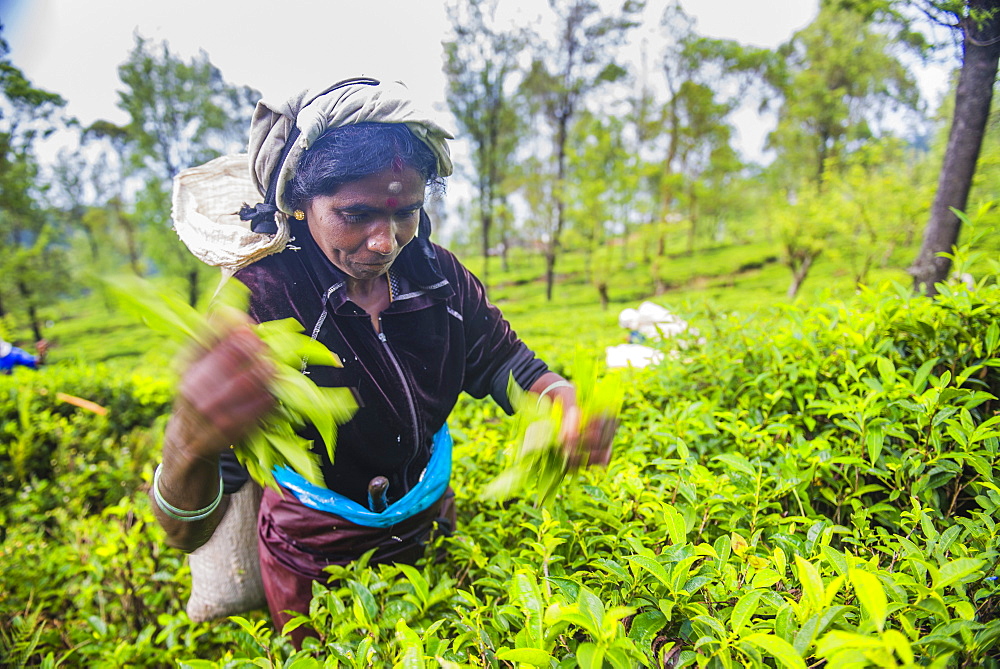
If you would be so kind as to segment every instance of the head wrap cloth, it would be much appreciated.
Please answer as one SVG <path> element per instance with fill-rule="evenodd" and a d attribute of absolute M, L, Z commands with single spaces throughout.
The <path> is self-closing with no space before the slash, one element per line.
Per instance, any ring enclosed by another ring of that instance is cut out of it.
<path fill-rule="evenodd" d="M 207 264 L 220 267 L 227 276 L 265 256 L 282 251 L 291 238 L 286 216 L 293 212 L 285 198 L 286 189 L 304 152 L 328 129 L 362 122 L 403 123 L 432 150 L 437 159 L 439 176 L 449 176 L 453 169 L 446 141 L 453 136 L 414 105 L 405 86 L 397 82 L 382 82 L 368 77 L 344 80 L 324 89 L 303 92 L 280 105 L 274 105 L 262 100 L 258 103 L 251 123 L 248 153 L 223 156 L 205 164 L 184 170 L 173 179 L 172 214 L 175 231 L 193 254 Z M 241 203 L 259 202 L 254 206 L 246 205 L 237 213 Z"/>
<path fill-rule="evenodd" d="M 251 177 L 260 193 L 265 196 L 271 186 L 274 190 L 276 208 L 288 215 L 293 210 L 286 199 L 286 189 L 304 152 L 328 129 L 365 122 L 405 124 L 436 155 L 439 176 L 449 176 L 453 169 L 446 140 L 454 137 L 414 105 L 405 86 L 399 82 L 381 82 L 375 79 L 360 78 L 344 81 L 324 89 L 305 91 L 279 105 L 273 105 L 263 100 L 258 103 L 252 120 L 248 147 Z"/>

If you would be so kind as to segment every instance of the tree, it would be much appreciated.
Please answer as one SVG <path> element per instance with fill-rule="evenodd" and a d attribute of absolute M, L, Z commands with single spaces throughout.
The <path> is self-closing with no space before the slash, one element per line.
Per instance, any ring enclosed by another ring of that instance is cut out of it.
<path fill-rule="evenodd" d="M 130 135 L 127 128 L 99 119 L 84 131 L 84 139 L 89 143 L 99 142 L 104 146 L 95 160 L 91 183 L 95 191 L 95 201 L 100 204 L 101 210 L 90 210 L 85 217 L 88 223 L 86 227 L 96 235 L 98 230 L 104 230 L 106 236 L 125 257 L 131 271 L 137 276 L 144 276 L 141 232 L 136 217 L 126 211 L 125 194 L 130 172 L 135 172 L 129 166 Z"/>
<path fill-rule="evenodd" d="M 914 282 L 914 289 L 933 296 L 936 292 L 935 285 L 948 277 L 952 260 L 941 254 L 950 252 L 957 243 L 962 223 L 955 211 L 965 211 L 988 121 L 1000 57 L 1000 0 L 948 0 L 930 1 L 910 0 L 909 4 L 915 5 L 936 23 L 947 24 L 961 34 L 962 63 L 955 92 L 953 117 L 938 183 L 919 253 L 909 270 Z"/>
<path fill-rule="evenodd" d="M 777 126 L 768 139 L 768 147 L 777 150 L 781 163 L 788 169 L 787 182 L 792 189 L 805 181 L 821 185 L 831 164 L 843 164 L 843 158 L 885 132 L 880 126 L 888 111 L 900 108 L 916 108 L 918 93 L 914 77 L 895 53 L 898 44 L 892 35 L 878 31 L 870 13 L 860 11 L 857 6 L 866 3 L 858 2 L 824 2 L 816 19 L 779 49 L 781 67 L 771 69 L 769 79 L 782 96 Z"/>
<path fill-rule="evenodd" d="M 69 226 L 82 221 L 87 208 L 87 179 L 86 175 L 89 163 L 79 147 L 71 149 L 64 147 L 59 152 L 52 173 L 52 179 L 49 202 L 58 209 Z M 99 243 L 94 231 L 84 225 L 82 229 L 87 239 L 91 260 L 96 261 L 99 254 Z"/>
<path fill-rule="evenodd" d="M 546 278 L 546 298 L 552 300 L 556 261 L 566 221 L 565 183 L 567 175 L 567 145 L 573 120 L 583 107 L 588 95 L 604 84 L 619 80 L 625 72 L 613 59 L 613 48 L 621 43 L 628 31 L 636 25 L 635 18 L 645 5 L 637 0 L 626 0 L 617 15 L 604 15 L 595 0 L 548 0 L 557 20 L 555 43 L 534 57 L 526 85 L 551 128 L 555 183 L 550 191 L 553 202 L 553 219 L 547 222 L 545 240 Z"/>
<path fill-rule="evenodd" d="M 492 230 L 506 200 L 513 155 L 524 132 L 525 123 L 511 98 L 520 72 L 518 57 L 525 45 L 524 32 L 500 30 L 497 25 L 497 0 L 472 0 L 452 3 L 447 8 L 455 38 L 445 43 L 445 69 L 448 79 L 448 103 L 472 149 L 472 162 L 480 227 L 481 249 L 483 260 L 482 280 L 487 285 Z"/>
<path fill-rule="evenodd" d="M 669 41 L 661 60 L 666 89 L 666 99 L 659 114 L 662 136 L 650 138 L 662 145 L 661 162 L 662 168 L 653 180 L 659 208 L 653 220 L 659 228 L 657 253 L 662 257 L 666 252 L 666 221 L 679 215 L 678 208 L 685 207 L 688 224 L 688 253 L 692 252 L 699 216 L 700 192 L 705 191 L 709 181 L 724 180 L 741 169 L 742 165 L 731 145 L 732 127 L 729 119 L 734 111 L 745 101 L 752 84 L 763 80 L 765 71 L 772 67 L 773 52 L 741 45 L 735 41 L 705 38 L 695 34 L 693 21 L 676 3 L 666 7 L 660 24 Z"/>
<path fill-rule="evenodd" d="M 246 147 L 248 120 L 260 93 L 248 87 L 230 85 L 204 52 L 187 62 L 172 53 L 166 43 L 155 44 L 137 35 L 129 59 L 119 67 L 119 76 L 125 88 L 119 95 L 118 106 L 130 116 L 125 129 L 129 144 L 131 169 L 145 177 L 145 187 L 141 189 L 136 211 L 142 222 L 147 249 L 160 271 L 185 280 L 189 302 L 193 305 L 199 301 L 201 278 L 208 269 L 188 251 L 169 227 L 171 180 L 183 169 L 203 163 L 222 154 L 242 150 Z"/>
<path fill-rule="evenodd" d="M 926 214 L 930 197 L 925 197 L 926 185 L 921 168 L 927 161 L 905 148 L 901 140 L 889 139 L 871 145 L 853 155 L 845 169 L 830 177 L 830 190 L 837 194 L 839 202 L 834 204 L 840 213 L 838 219 L 839 239 L 846 241 L 835 253 L 841 265 L 851 269 L 855 285 L 867 283 L 869 272 L 874 266 L 886 264 L 897 246 L 906 244 L 912 237 L 919 218 Z"/>
<path fill-rule="evenodd" d="M 849 158 L 875 140 L 892 134 L 886 120 L 890 111 L 917 108 L 919 99 L 914 77 L 901 60 L 901 49 L 922 44 L 906 30 L 891 30 L 878 20 L 874 7 L 880 0 L 823 0 L 817 18 L 778 50 L 781 57 L 767 73 L 770 84 L 781 96 L 777 126 L 767 139 L 768 147 L 778 151 L 775 168 L 790 199 L 799 203 L 790 209 L 799 221 L 790 226 L 787 219 L 781 230 L 787 261 L 793 274 L 789 295 L 795 295 L 823 248 L 830 227 L 829 212 L 841 210 L 839 196 L 824 193 L 828 181 L 851 162 Z M 812 229 L 803 215 L 815 216 L 818 231 Z"/>
<path fill-rule="evenodd" d="M 36 88 L 8 58 L 9 49 L 6 41 L 0 38 L 0 243 L 5 251 L 0 255 L 0 318 L 15 307 L 25 311 L 36 339 L 43 339 L 42 324 L 38 309 L 44 301 L 58 294 L 67 284 L 58 231 L 58 223 L 38 204 L 41 188 L 38 183 L 39 169 L 35 154 L 36 143 L 59 128 L 56 113 L 66 104 L 59 95 Z"/>
<path fill-rule="evenodd" d="M 638 189 L 638 176 L 635 168 L 636 156 L 627 152 L 623 143 L 623 122 L 617 118 L 604 119 L 585 112 L 574 126 L 573 139 L 568 150 L 568 158 L 571 178 L 567 184 L 568 203 L 567 215 L 577 222 L 575 229 L 583 239 L 586 252 L 586 270 L 592 284 L 597 291 L 603 310 L 609 307 L 609 280 L 617 264 L 610 247 L 611 236 L 627 228 L 621 223 L 630 217 L 629 205 Z"/>
<path fill-rule="evenodd" d="M 836 205 L 836 196 L 829 191 L 821 189 L 818 184 L 810 183 L 804 186 L 791 203 L 774 207 L 774 220 L 784 252 L 784 262 L 793 274 L 787 293 L 789 299 L 796 296 L 816 260 L 827 250 L 829 239 L 836 229 L 840 213 Z"/>

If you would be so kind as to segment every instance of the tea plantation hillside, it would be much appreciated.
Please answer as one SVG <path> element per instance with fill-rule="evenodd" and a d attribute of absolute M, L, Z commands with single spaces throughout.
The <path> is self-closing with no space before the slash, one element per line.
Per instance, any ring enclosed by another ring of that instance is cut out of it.
<path fill-rule="evenodd" d="M 787 291 L 791 274 L 779 260 L 782 254 L 779 242 L 770 241 L 704 248 L 691 255 L 678 251 L 662 260 L 631 250 L 628 263 L 618 263 L 609 280 L 610 306 L 602 309 L 588 270 L 589 258 L 580 252 L 568 252 L 561 258 L 552 302 L 544 300 L 544 258 L 525 249 L 512 249 L 508 268 L 502 268 L 498 258 L 490 258 L 488 289 L 491 301 L 498 305 L 520 334 L 539 354 L 558 365 L 567 361 L 566 324 L 573 323 L 573 342 L 596 351 L 623 341 L 626 334 L 617 324 L 618 311 L 650 299 L 681 315 L 703 312 L 749 311 L 788 303 Z M 123 364 L 129 367 L 146 362 L 158 370 L 167 363 L 173 351 L 160 349 L 165 343 L 154 333 L 138 325 L 133 317 L 115 306 L 113 299 L 94 292 L 83 298 L 49 303 L 42 308 L 49 325 L 44 335 L 51 341 L 50 360 L 55 363 L 69 362 Z M 818 263 L 795 301 L 809 303 L 850 296 L 857 290 L 848 271 L 835 254 Z M 870 272 L 871 281 L 910 281 L 904 269 L 918 251 L 916 246 L 898 248 Z M 31 332 L 11 314 L 1 322 L 9 340 L 30 343 Z M 1000 236 L 988 236 L 981 242 L 984 255 L 995 256 L 1000 250 Z M 482 258 L 474 256 L 464 258 L 471 270 L 482 274 Z M 210 297 L 216 285 L 206 285 L 202 293 Z M 168 287 L 181 290 L 180 284 Z"/>
<path fill-rule="evenodd" d="M 171 396 L 171 349 L 98 299 L 52 307 L 53 364 L 36 373 L 21 369 L 0 381 L 0 666 L 171 667 L 1000 667 L 1000 291 L 995 263 L 977 266 L 978 285 L 946 284 L 936 299 L 912 296 L 901 270 L 887 269 L 859 290 L 834 266 L 818 271 L 795 303 L 783 298 L 788 274 L 763 246 L 718 256 L 707 273 L 678 257 L 676 289 L 654 297 L 699 330 L 699 339 L 679 349 L 665 342 L 663 363 L 643 370 L 608 370 L 626 390 L 612 464 L 565 480 L 553 502 L 540 506 L 532 494 L 497 504 L 480 494 L 504 467 L 511 421 L 490 403 L 462 400 L 449 421 L 456 443 L 453 477 L 459 516 L 455 536 L 435 540 L 434 557 L 415 566 L 332 568 L 330 586 L 317 586 L 307 623 L 321 635 L 296 652 L 263 610 L 210 623 L 193 623 L 183 611 L 192 585 L 183 554 L 166 548 L 146 497 Z M 642 268 L 612 285 L 610 308 L 602 311 L 582 273 L 568 260 L 553 303 L 544 302 L 531 264 L 491 273 L 491 295 L 526 340 L 562 369 L 580 349 L 600 357 L 604 346 L 623 342 L 617 311 L 652 296 Z M 66 400 L 82 397 L 108 410 L 96 414 Z"/>

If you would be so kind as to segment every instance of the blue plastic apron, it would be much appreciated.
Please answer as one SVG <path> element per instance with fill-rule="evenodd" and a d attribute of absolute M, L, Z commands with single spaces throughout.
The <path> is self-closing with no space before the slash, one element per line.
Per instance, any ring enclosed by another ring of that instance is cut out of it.
<path fill-rule="evenodd" d="M 292 492 L 301 503 L 313 509 L 334 514 L 358 525 L 383 528 L 391 526 L 427 509 L 445 493 L 450 481 L 453 441 L 446 423 L 433 437 L 431 457 L 418 483 L 401 498 L 378 514 L 350 499 L 325 487 L 314 485 L 289 467 L 275 467 L 273 473 L 279 484 Z"/>

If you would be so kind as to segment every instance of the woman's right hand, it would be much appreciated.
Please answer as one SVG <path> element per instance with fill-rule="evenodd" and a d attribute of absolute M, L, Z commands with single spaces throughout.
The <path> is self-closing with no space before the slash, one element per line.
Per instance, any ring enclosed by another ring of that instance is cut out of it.
<path fill-rule="evenodd" d="M 274 406 L 276 401 L 268 387 L 276 371 L 264 344 L 252 329 L 248 321 L 225 325 L 210 348 L 193 351 L 183 372 L 172 414 L 166 429 L 157 487 L 152 496 L 154 512 L 166 532 L 168 544 L 189 552 L 204 544 L 211 536 L 226 510 L 229 502 L 220 503 L 220 455 L 247 435 Z M 157 494 L 172 506 L 188 511 L 211 509 L 208 515 L 195 521 L 185 521 L 165 512 L 156 498 Z"/>
<path fill-rule="evenodd" d="M 166 442 L 185 451 L 190 458 L 213 458 L 245 437 L 275 405 L 275 399 L 268 389 L 276 368 L 266 353 L 267 348 L 248 324 L 233 327 L 224 332 L 210 349 L 198 351 L 188 365 L 182 376 L 166 436 Z"/>

